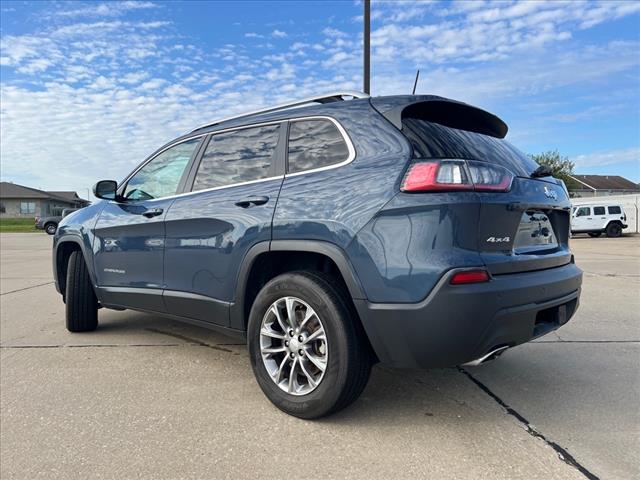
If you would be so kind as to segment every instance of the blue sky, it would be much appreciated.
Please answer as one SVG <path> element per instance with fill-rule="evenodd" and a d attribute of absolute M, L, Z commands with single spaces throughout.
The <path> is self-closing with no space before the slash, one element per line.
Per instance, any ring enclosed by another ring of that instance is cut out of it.
<path fill-rule="evenodd" d="M 339 89 L 361 89 L 362 4 L 358 2 L 131 2 L 1 2 L 1 179 L 45 189 L 75 189 L 82 195 L 99 178 L 121 178 L 156 147 L 199 124 L 226 115 L 289 99 Z M 487 2 L 372 2 L 372 95 L 410 93 L 417 67 L 422 71 L 417 92 L 438 94 L 475 104 L 500 115 L 510 126 L 509 140 L 528 154 L 557 149 L 576 163 L 576 173 L 619 174 L 640 182 L 640 2 L 523 1 Z"/>

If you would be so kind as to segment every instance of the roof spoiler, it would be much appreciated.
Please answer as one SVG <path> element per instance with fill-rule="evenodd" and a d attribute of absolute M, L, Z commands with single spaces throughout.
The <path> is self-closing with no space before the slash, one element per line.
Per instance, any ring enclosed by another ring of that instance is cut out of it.
<path fill-rule="evenodd" d="M 498 117 L 482 109 L 460 102 L 440 97 L 425 98 L 398 106 L 385 111 L 378 111 L 401 131 L 403 118 L 415 118 L 439 124 L 445 126 L 500 138 L 504 138 L 508 131 L 508 125 Z"/>

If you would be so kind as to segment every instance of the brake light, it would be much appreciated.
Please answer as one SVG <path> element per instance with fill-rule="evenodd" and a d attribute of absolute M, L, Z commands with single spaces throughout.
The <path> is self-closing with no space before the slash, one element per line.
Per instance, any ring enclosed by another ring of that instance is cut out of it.
<path fill-rule="evenodd" d="M 485 270 L 477 269 L 479 270 L 470 270 L 458 272 L 451 277 L 450 284 L 454 285 L 467 284 L 488 282 L 490 279 L 488 272 Z"/>
<path fill-rule="evenodd" d="M 450 191 L 486 191 L 502 192 L 510 190 L 514 175 L 506 169 L 500 166 L 484 162 L 465 160 L 450 160 L 436 160 L 417 162 L 411 165 L 402 182 L 401 190 L 405 192 Z"/>

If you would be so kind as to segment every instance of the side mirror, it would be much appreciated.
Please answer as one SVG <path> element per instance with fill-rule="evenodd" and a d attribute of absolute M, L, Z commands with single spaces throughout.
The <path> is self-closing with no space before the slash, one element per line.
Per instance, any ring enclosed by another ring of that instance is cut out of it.
<path fill-rule="evenodd" d="M 95 197 L 108 200 L 115 200 L 117 195 L 117 182 L 113 180 L 101 180 L 94 185 L 93 190 Z"/>

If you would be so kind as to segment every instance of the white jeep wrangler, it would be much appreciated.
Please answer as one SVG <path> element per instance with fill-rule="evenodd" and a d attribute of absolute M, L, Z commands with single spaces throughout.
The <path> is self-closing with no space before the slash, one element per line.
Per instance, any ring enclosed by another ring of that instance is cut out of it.
<path fill-rule="evenodd" d="M 618 204 L 596 204 L 584 205 L 574 204 L 572 209 L 571 226 L 571 233 L 587 233 L 592 237 L 598 237 L 604 232 L 609 237 L 618 237 L 622 234 L 622 230 L 627 227 L 626 221 L 627 217 L 622 206 Z"/>

